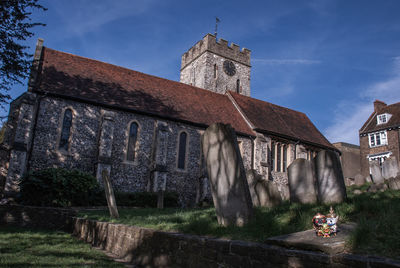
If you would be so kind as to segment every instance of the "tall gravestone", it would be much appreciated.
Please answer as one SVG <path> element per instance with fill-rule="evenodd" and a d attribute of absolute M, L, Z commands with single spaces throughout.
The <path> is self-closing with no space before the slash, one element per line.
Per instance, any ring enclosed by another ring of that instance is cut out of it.
<path fill-rule="evenodd" d="M 110 179 L 110 176 L 107 170 L 103 170 L 102 173 L 102 178 L 105 192 L 107 203 L 109 210 L 110 216 L 114 218 L 119 218 L 119 215 L 112 186 Z"/>
<path fill-rule="evenodd" d="M 317 200 L 317 190 L 315 176 L 314 167 L 312 162 L 303 158 L 299 158 L 294 160 L 288 168 L 288 177 L 290 197 L 290 202 L 307 203 L 315 203 Z"/>
<path fill-rule="evenodd" d="M 320 202 L 327 203 L 336 203 L 344 201 L 346 198 L 346 189 L 343 174 L 339 157 L 334 151 L 321 150 L 314 159 L 315 164 L 316 174 L 318 189 L 318 198 Z"/>
<path fill-rule="evenodd" d="M 379 163 L 377 160 L 373 160 L 369 162 L 370 170 L 372 178 L 373 183 L 377 184 L 384 183 L 384 179 L 382 175 L 381 168 Z"/>
<path fill-rule="evenodd" d="M 207 128 L 202 137 L 202 149 L 207 169 L 213 200 L 217 215 L 218 223 L 225 226 L 233 224 L 238 226 L 242 226 L 247 223 L 253 214 L 253 207 L 247 182 L 243 163 L 239 149 L 236 134 L 234 130 L 231 126 L 220 123 L 215 123 Z"/>
<path fill-rule="evenodd" d="M 398 162 L 395 156 L 391 156 L 384 161 L 382 165 L 382 175 L 384 179 L 386 179 L 393 178 L 397 176 L 399 172 L 399 167 Z"/>

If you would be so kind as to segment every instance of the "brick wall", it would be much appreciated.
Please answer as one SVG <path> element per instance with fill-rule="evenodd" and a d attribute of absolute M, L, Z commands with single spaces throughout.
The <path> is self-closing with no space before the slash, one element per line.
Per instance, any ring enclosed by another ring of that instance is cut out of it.
<path fill-rule="evenodd" d="M 371 148 L 369 148 L 369 141 L 368 136 L 360 136 L 360 147 L 361 167 L 361 171 L 363 176 L 369 176 L 369 164 L 367 156 L 370 154 L 374 154 L 386 152 L 390 151 L 400 164 L 400 130 L 396 129 L 398 130 L 393 130 L 387 131 L 388 145 Z"/>

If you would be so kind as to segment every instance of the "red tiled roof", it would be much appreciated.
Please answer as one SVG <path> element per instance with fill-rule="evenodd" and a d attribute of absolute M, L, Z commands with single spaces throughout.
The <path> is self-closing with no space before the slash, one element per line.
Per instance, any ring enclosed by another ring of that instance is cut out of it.
<path fill-rule="evenodd" d="M 400 102 L 381 107 L 378 111 L 374 111 L 370 116 L 363 126 L 360 130 L 360 134 L 363 134 L 377 131 L 385 129 L 399 127 L 400 125 Z M 386 113 L 392 115 L 388 122 L 383 124 L 377 124 L 377 115 L 383 114 Z"/>
<path fill-rule="evenodd" d="M 335 148 L 319 131 L 313 124 L 307 116 L 303 113 L 286 108 L 253 98 L 244 96 L 234 92 L 230 92 L 231 95 L 249 121 L 253 124 L 255 129 L 273 134 L 279 136 L 285 136 L 289 138 L 327 147 L 333 149 Z"/>
<path fill-rule="evenodd" d="M 39 75 L 38 83 L 33 91 L 38 92 L 45 92 L 56 95 L 100 104 L 159 116 L 207 126 L 217 122 L 230 123 L 237 132 L 254 136 L 255 134 L 243 119 L 227 96 L 181 83 L 149 75 L 117 66 L 43 47 L 42 54 L 42 62 Z"/>

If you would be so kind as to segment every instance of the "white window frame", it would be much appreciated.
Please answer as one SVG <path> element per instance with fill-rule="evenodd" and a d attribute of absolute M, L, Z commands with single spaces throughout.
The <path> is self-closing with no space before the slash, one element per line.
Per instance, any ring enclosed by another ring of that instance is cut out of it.
<path fill-rule="evenodd" d="M 390 119 L 391 115 L 387 113 L 382 114 L 378 115 L 377 116 L 377 125 L 384 124 L 386 124 Z"/>
<path fill-rule="evenodd" d="M 381 131 L 373 133 L 369 133 L 368 136 L 369 142 L 369 146 L 370 148 L 377 147 L 381 146 L 388 145 L 387 132 L 386 130 L 382 131 Z"/>

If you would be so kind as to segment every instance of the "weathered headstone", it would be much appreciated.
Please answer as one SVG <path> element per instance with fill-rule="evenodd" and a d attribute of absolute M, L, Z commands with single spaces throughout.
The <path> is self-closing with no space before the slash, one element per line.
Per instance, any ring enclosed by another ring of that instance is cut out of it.
<path fill-rule="evenodd" d="M 260 180 L 256 183 L 255 187 L 255 191 L 257 195 L 259 202 L 260 206 L 265 207 L 270 207 L 275 206 L 281 203 L 282 200 L 276 184 L 271 181 L 265 180 Z"/>
<path fill-rule="evenodd" d="M 259 199 L 255 190 L 255 187 L 258 181 L 261 180 L 261 176 L 258 174 L 256 170 L 252 169 L 246 171 L 246 176 L 249 188 L 249 190 L 253 206 L 260 206 L 260 204 Z"/>
<path fill-rule="evenodd" d="M 246 177 L 243 163 L 239 149 L 236 134 L 234 130 L 231 126 L 220 123 L 215 123 L 207 128 L 202 137 L 202 149 L 205 160 L 209 178 L 213 200 L 217 215 L 218 223 L 225 226 L 233 224 L 238 226 L 242 226 L 247 223 L 253 214 L 253 207 Z"/>
<path fill-rule="evenodd" d="M 290 202 L 307 203 L 315 203 L 317 200 L 317 189 L 316 185 L 315 176 L 314 166 L 312 162 L 307 160 L 303 158 L 299 158 L 294 160 L 288 168 L 288 177 L 290 197 Z"/>
<path fill-rule="evenodd" d="M 370 192 L 375 193 L 379 191 L 382 192 L 388 189 L 388 188 L 387 184 L 383 183 L 379 183 L 377 184 L 372 184 L 372 185 L 368 187 L 367 192 Z"/>
<path fill-rule="evenodd" d="M 360 174 L 357 174 L 355 177 L 355 185 L 359 186 L 364 184 L 366 183 L 366 179 Z"/>
<path fill-rule="evenodd" d="M 318 188 L 318 201 L 325 203 L 336 203 L 344 201 L 346 197 L 346 189 L 343 174 L 339 157 L 335 152 L 326 150 L 321 150 L 314 159 L 315 164 L 316 176 Z"/>
<path fill-rule="evenodd" d="M 400 190 L 400 176 L 396 176 L 398 177 L 390 178 L 389 177 L 388 184 L 389 188 L 393 190 Z"/>
<path fill-rule="evenodd" d="M 109 174 L 107 170 L 102 170 L 102 176 L 104 188 L 110 215 L 114 218 L 119 218 L 119 215 L 112 186 Z"/>
<path fill-rule="evenodd" d="M 382 165 L 382 175 L 384 179 L 387 179 L 396 177 L 399 171 L 399 167 L 398 162 L 395 156 L 391 156 L 384 161 Z"/>
<path fill-rule="evenodd" d="M 279 193 L 280 191 L 281 199 L 284 200 L 290 200 L 290 196 L 289 185 L 287 184 L 279 184 L 278 187 Z"/>
<path fill-rule="evenodd" d="M 385 182 L 381 172 L 381 168 L 379 163 L 377 160 L 373 160 L 369 162 L 370 168 L 370 170 L 372 178 L 373 183 L 377 184 Z"/>
<path fill-rule="evenodd" d="M 350 186 L 355 184 L 355 180 L 356 179 L 347 177 L 346 179 L 345 177 L 345 184 L 346 186 Z"/>

